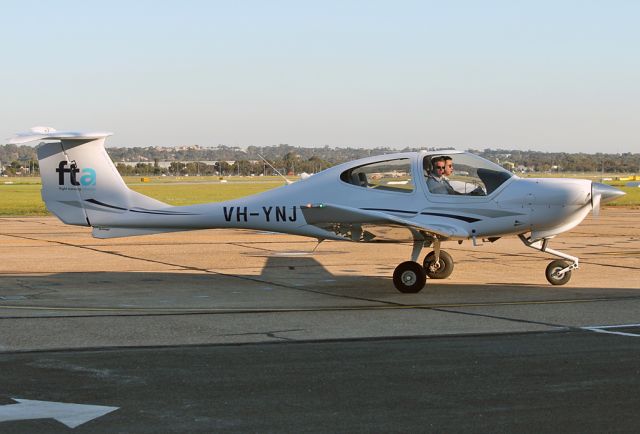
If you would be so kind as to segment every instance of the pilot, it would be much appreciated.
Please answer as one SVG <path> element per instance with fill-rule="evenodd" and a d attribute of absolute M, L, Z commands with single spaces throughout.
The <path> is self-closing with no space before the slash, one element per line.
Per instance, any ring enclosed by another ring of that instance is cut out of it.
<path fill-rule="evenodd" d="M 446 172 L 446 157 L 439 156 L 441 157 L 434 157 L 431 161 L 432 170 L 427 179 L 427 184 L 429 191 L 435 194 L 457 194 L 444 175 Z M 451 166 L 452 168 L 452 163 L 450 161 Z"/>
<path fill-rule="evenodd" d="M 450 186 L 449 178 L 447 178 L 453 174 L 453 162 L 451 156 L 443 156 L 445 166 L 443 178 Z M 454 189 L 454 194 L 466 194 L 474 196 L 478 196 L 487 195 L 483 189 L 480 185 L 477 185 L 473 191 L 466 193 L 462 193 Z"/>

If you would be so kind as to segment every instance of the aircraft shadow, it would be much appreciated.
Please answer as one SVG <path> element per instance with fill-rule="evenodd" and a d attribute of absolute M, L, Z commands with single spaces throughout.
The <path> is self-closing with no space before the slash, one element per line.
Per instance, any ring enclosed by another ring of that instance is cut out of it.
<path fill-rule="evenodd" d="M 549 285 L 497 283 L 455 284 L 455 274 L 444 282 L 430 279 L 423 290 L 416 294 L 402 294 L 396 291 L 390 277 L 393 269 L 382 266 L 378 271 L 381 275 L 368 275 L 364 265 L 340 267 L 340 274 L 334 274 L 311 256 L 270 256 L 259 273 L 234 274 L 222 270 L 167 272 L 66 272 L 42 275 L 4 275 L 0 277 L 0 309 L 4 306 L 101 307 L 161 309 L 181 308 L 201 309 L 248 308 L 295 308 L 307 306 L 342 307 L 377 304 L 414 305 L 510 303 L 536 301 L 568 300 L 604 297 L 611 298 L 637 297 L 640 293 L 639 289 L 556 287 Z"/>

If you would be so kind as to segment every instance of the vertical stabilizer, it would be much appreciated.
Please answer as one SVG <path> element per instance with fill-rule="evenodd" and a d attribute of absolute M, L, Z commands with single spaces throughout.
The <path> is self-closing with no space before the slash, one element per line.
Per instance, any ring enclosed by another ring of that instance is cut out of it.
<path fill-rule="evenodd" d="M 128 189 L 104 147 L 105 139 L 112 133 L 100 132 L 59 132 L 52 128 L 44 127 L 36 127 L 25 133 L 21 133 L 8 141 L 15 144 L 38 140 L 56 140 L 41 145 L 37 151 L 42 181 L 42 197 L 48 209 L 65 223 L 86 226 L 99 226 L 106 222 L 117 224 L 119 215 L 125 214 L 133 208 L 167 208 L 166 204 Z"/>
<path fill-rule="evenodd" d="M 109 204 L 109 206 L 100 206 L 101 211 L 107 210 L 114 213 L 127 211 L 129 204 L 129 189 L 125 184 L 104 148 L 105 137 L 94 139 L 67 139 L 45 144 L 38 149 L 38 156 L 42 181 L 42 197 L 50 211 L 60 218 L 64 223 L 85 226 L 90 225 L 96 202 Z"/>

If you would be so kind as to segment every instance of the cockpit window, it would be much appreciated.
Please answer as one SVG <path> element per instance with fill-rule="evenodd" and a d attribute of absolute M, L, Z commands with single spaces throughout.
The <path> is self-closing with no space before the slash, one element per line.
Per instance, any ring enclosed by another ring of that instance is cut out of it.
<path fill-rule="evenodd" d="M 414 184 L 411 175 L 411 168 L 410 159 L 404 158 L 377 162 L 349 169 L 341 174 L 340 179 L 345 182 L 358 186 L 381 191 L 389 191 L 403 193 L 411 193 L 414 189 Z"/>
<path fill-rule="evenodd" d="M 438 155 L 432 155 L 425 157 L 423 163 L 425 178 L 429 191 L 434 194 L 444 194 L 478 196 L 482 196 L 490 194 L 511 177 L 513 174 L 496 164 L 475 155 L 464 153 L 466 154 Z"/>

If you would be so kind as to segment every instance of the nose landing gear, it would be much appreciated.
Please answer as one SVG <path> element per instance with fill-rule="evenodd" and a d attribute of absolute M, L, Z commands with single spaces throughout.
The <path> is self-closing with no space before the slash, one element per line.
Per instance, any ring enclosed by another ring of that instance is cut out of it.
<path fill-rule="evenodd" d="M 579 258 L 554 250 L 548 247 L 549 239 L 546 238 L 542 240 L 533 241 L 520 233 L 519 237 L 526 246 L 543 252 L 547 252 L 553 255 L 569 260 L 570 262 L 562 260 L 554 260 L 547 266 L 545 274 L 548 282 L 554 285 L 563 285 L 570 281 L 572 270 L 579 268 Z"/>
<path fill-rule="evenodd" d="M 548 281 L 553 285 L 564 285 L 570 280 L 571 276 L 571 269 L 570 265 L 567 261 L 561 260 L 554 260 L 547 266 L 545 274 Z M 562 271 L 566 269 L 568 271 Z"/>

